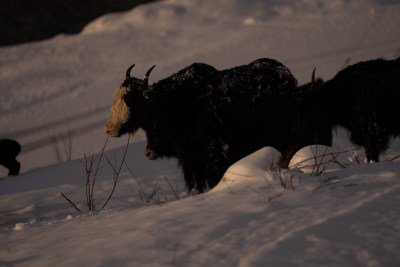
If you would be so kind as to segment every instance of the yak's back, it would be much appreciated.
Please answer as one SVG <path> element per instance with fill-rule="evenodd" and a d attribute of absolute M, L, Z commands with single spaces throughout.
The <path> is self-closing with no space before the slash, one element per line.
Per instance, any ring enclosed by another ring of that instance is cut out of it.
<path fill-rule="evenodd" d="M 221 71 L 221 89 L 227 94 L 235 93 L 239 91 L 244 94 L 251 92 L 257 95 L 265 94 L 270 96 L 283 97 L 294 92 L 297 85 L 297 81 L 292 74 L 289 69 L 279 62 L 272 59 L 262 58 L 254 61 L 247 65 L 240 66 Z"/>
<path fill-rule="evenodd" d="M 290 70 L 278 61 L 270 59 L 262 58 L 254 61 L 247 65 L 244 65 L 220 71 L 209 65 L 201 63 L 195 63 L 189 66 L 167 78 L 162 80 L 155 84 L 154 88 L 157 94 L 165 96 L 194 95 L 201 98 L 208 97 L 213 94 L 223 97 L 228 101 L 232 100 L 246 104 L 254 103 L 257 99 L 263 98 L 272 102 L 272 98 L 281 99 L 288 95 L 292 95 L 296 91 L 297 82 Z"/>
<path fill-rule="evenodd" d="M 169 77 L 160 81 L 153 86 L 155 92 L 159 97 L 167 98 L 180 101 L 182 99 L 188 100 L 188 98 L 203 98 L 210 95 L 219 83 L 219 73 L 216 69 L 209 65 L 201 63 L 194 63 Z"/>
<path fill-rule="evenodd" d="M 350 66 L 341 71 L 331 80 L 326 85 L 330 87 L 335 87 L 336 92 L 350 93 L 354 91 L 358 93 L 362 93 L 366 95 L 375 93 L 379 90 L 380 92 L 399 91 L 400 73 L 400 57 L 396 60 L 389 60 L 379 59 L 361 62 Z"/>
<path fill-rule="evenodd" d="M 400 96 L 400 58 L 396 60 L 386 60 L 380 59 L 361 62 L 350 66 L 337 73 L 335 77 L 324 84 L 320 93 L 324 98 L 328 99 L 330 108 L 337 107 L 337 103 L 343 103 L 345 107 L 351 108 L 352 105 L 360 106 L 359 109 L 369 109 L 375 107 L 380 110 L 384 110 L 392 106 L 397 106 L 397 102 Z"/>
<path fill-rule="evenodd" d="M 270 105 L 291 95 L 295 94 L 297 83 L 297 81 L 292 74 L 289 69 L 276 60 L 268 59 L 258 59 L 249 64 L 225 70 L 221 72 L 221 83 L 220 87 L 223 94 L 231 103 L 231 105 L 239 107 L 253 107 L 262 106 L 267 109 L 267 104 Z"/>
<path fill-rule="evenodd" d="M 216 125 L 231 123 L 240 118 L 251 119 L 258 121 L 266 116 L 284 108 L 282 105 L 287 100 L 288 96 L 292 96 L 296 94 L 297 86 L 297 81 L 288 68 L 276 60 L 263 58 L 254 61 L 249 64 L 236 67 L 220 71 L 209 65 L 200 63 L 195 63 L 165 79 L 164 79 L 153 85 L 154 94 L 161 103 L 168 102 L 171 108 L 178 110 L 180 114 L 185 109 L 187 114 L 195 114 L 194 118 L 199 116 Z"/>

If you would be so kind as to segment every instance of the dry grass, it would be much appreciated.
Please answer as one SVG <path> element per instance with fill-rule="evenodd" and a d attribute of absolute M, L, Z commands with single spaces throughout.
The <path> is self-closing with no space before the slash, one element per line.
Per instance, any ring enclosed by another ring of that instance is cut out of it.
<path fill-rule="evenodd" d="M 113 187 L 104 204 L 102 205 L 100 210 L 103 210 L 109 202 L 113 195 L 115 191 L 120 173 L 123 165 L 125 161 L 130 140 L 130 134 L 128 139 L 121 162 L 117 168 L 117 160 L 114 154 L 114 163 L 111 162 L 111 159 L 105 156 L 104 152 L 106 147 L 109 139 L 108 136 L 103 146 L 98 154 L 89 156 L 89 158 L 85 153 L 83 158 L 81 161 L 85 169 L 86 185 L 85 195 L 86 197 L 86 204 L 89 211 L 95 211 L 96 209 L 94 194 L 95 190 L 96 181 L 100 170 L 104 168 L 105 166 L 109 166 L 113 171 Z M 64 193 L 60 193 L 72 206 L 76 210 L 81 213 L 81 210 L 75 205 L 73 201 L 68 198 Z M 106 162 L 101 165 L 103 157 L 106 158 Z"/>
<path fill-rule="evenodd" d="M 147 191 L 144 189 L 139 181 L 136 176 L 130 168 L 126 165 L 126 167 L 133 178 L 134 179 L 137 186 L 138 193 L 142 203 L 143 206 L 151 204 L 161 205 L 165 204 L 169 201 L 167 197 L 161 198 L 158 196 L 156 196 L 160 189 L 159 182 L 160 181 L 156 180 L 151 190 Z M 166 176 L 164 179 L 169 187 L 175 198 L 175 200 L 179 200 L 181 199 L 178 193 L 178 187 L 174 188 Z"/>
<path fill-rule="evenodd" d="M 54 135 L 50 136 L 50 140 L 53 147 L 53 152 L 57 162 L 61 162 L 64 161 L 63 153 L 65 156 L 65 160 L 69 161 L 72 157 L 72 131 L 68 130 L 67 134 Z"/>

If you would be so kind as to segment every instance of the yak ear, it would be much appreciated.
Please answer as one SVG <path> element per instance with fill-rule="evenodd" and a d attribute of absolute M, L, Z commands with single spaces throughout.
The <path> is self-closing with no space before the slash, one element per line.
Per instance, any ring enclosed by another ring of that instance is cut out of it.
<path fill-rule="evenodd" d="M 152 89 L 146 89 L 148 90 L 144 90 L 142 93 L 143 96 L 145 100 L 146 100 L 150 102 L 154 99 L 154 93 Z"/>
<path fill-rule="evenodd" d="M 129 86 L 124 87 L 126 88 L 126 92 L 127 94 L 131 94 L 132 92 L 132 88 Z"/>

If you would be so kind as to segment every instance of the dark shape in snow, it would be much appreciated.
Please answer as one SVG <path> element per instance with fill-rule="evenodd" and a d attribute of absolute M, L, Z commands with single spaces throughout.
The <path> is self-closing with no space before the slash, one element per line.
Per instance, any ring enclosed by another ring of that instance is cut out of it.
<path fill-rule="evenodd" d="M 307 125 L 308 129 L 315 127 L 311 131 L 326 136 L 322 139 L 328 140 L 332 138 L 331 133 L 323 132 L 321 128 L 332 128 L 340 125 L 349 130 L 351 140 L 354 144 L 364 147 L 367 161 L 379 162 L 379 155 L 387 149 L 390 137 L 400 136 L 400 109 L 397 104 L 400 97 L 400 58 L 393 60 L 378 59 L 357 63 L 342 70 L 332 79 L 322 84 L 318 84 L 312 88 L 311 84 L 300 87 L 302 91 L 310 91 L 303 96 L 305 100 L 302 105 L 302 116 L 305 121 L 312 122 L 313 126 Z M 329 141 L 321 144 L 330 145 Z"/>
<path fill-rule="evenodd" d="M 20 153 L 21 149 L 21 148 L 20 144 L 16 141 L 8 139 L 3 139 L 1 140 L 0 141 L 0 165 L 2 165 L 5 167 L 9 170 L 9 176 L 12 175 L 18 175 L 20 170 L 20 163 L 16 160 L 16 156 Z"/>

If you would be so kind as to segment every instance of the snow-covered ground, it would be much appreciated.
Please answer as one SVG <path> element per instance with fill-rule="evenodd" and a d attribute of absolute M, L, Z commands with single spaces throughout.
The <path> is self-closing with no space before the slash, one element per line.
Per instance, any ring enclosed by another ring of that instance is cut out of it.
<path fill-rule="evenodd" d="M 333 148 L 314 146 L 301 150 L 292 160 L 292 170 L 280 170 L 273 164 L 279 153 L 272 148 L 264 148 L 231 166 L 218 186 L 204 195 L 186 196 L 182 177 L 175 160 L 148 161 L 143 155 L 145 146 L 143 134 L 137 134 L 131 142 L 113 197 L 103 211 L 99 211 L 113 188 L 113 170 L 103 161 L 94 188 L 95 213 L 86 211 L 85 169 L 79 158 L 99 152 L 106 139 L 103 130 L 114 93 L 124 79 L 126 68 L 135 62 L 134 74 L 141 77 L 150 65 L 157 64 L 151 78 L 154 82 L 194 62 L 206 62 L 220 69 L 248 63 L 257 58 L 265 57 L 277 59 L 290 68 L 300 83 L 309 81 L 312 70 L 316 66 L 318 76 L 328 79 L 347 64 L 380 57 L 391 59 L 400 56 L 400 2 L 384 0 L 342 0 L 324 1 L 310 0 L 252 1 L 170 0 L 141 6 L 131 11 L 104 16 L 89 24 L 80 35 L 61 35 L 46 41 L 0 48 L 0 137 L 17 139 L 24 148 L 18 159 L 22 165 L 22 174 L 16 177 L 4 177 L 8 172 L 0 166 L 0 230 L 0 266 L 144 266 L 233 266 L 399 266 L 400 257 L 400 160 L 391 160 L 400 154 L 400 140 L 394 140 L 380 163 L 364 164 L 362 153 L 358 150 L 332 156 L 327 153 L 352 149 L 342 131 L 338 131 Z M 128 136 L 109 140 L 106 155 L 114 165 L 119 165 Z M 327 154 L 310 162 L 317 168 L 301 169 L 314 154 Z M 60 194 L 65 193 L 83 212 L 76 212 Z M 56 147 L 64 161 L 70 148 L 72 161 L 57 163 Z"/>

